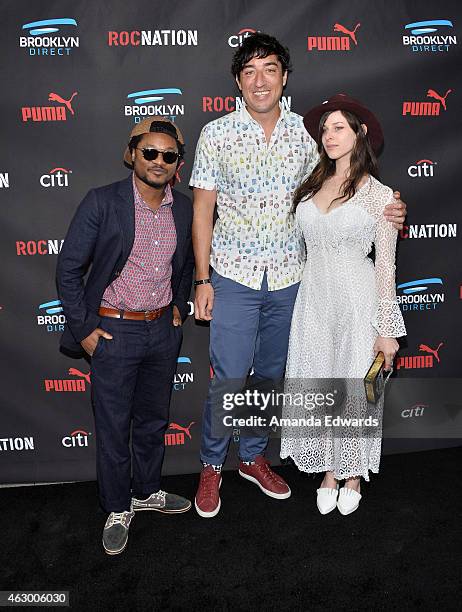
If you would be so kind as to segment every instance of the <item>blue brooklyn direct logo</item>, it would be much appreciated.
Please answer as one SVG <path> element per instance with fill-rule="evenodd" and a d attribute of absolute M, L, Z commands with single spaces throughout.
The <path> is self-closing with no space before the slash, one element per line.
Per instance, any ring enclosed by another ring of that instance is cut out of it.
<path fill-rule="evenodd" d="M 63 332 L 66 321 L 61 302 L 58 298 L 41 304 L 38 307 L 40 313 L 37 317 L 37 325 L 46 327 L 47 332 Z"/>
<path fill-rule="evenodd" d="M 74 30 L 77 26 L 76 20 L 72 18 L 59 18 L 55 19 L 48 19 L 30 22 L 23 25 L 22 29 L 26 35 L 20 36 L 19 41 L 19 47 L 27 48 L 29 55 L 34 56 L 59 56 L 70 55 L 73 48 L 79 47 L 79 37 L 72 35 Z"/>
<path fill-rule="evenodd" d="M 443 280 L 438 277 L 431 277 L 405 282 L 397 285 L 397 290 L 401 292 L 401 295 L 397 295 L 397 300 L 400 306 L 403 311 L 414 311 L 435 310 L 440 304 L 444 303 Z"/>
<path fill-rule="evenodd" d="M 178 88 L 160 88 L 143 90 L 130 93 L 126 96 L 129 103 L 125 105 L 125 116 L 132 116 L 135 123 L 139 123 L 143 118 L 150 116 L 161 116 L 169 118 L 171 121 L 175 121 L 176 117 L 180 115 L 184 115 L 184 105 L 175 103 L 175 96 L 182 96 L 182 90 Z"/>
<path fill-rule="evenodd" d="M 410 47 L 413 52 L 448 52 L 451 46 L 457 44 L 457 38 L 453 31 L 453 25 L 452 21 L 445 19 L 436 19 L 410 23 L 404 26 L 408 34 L 403 36 L 403 45 Z"/>

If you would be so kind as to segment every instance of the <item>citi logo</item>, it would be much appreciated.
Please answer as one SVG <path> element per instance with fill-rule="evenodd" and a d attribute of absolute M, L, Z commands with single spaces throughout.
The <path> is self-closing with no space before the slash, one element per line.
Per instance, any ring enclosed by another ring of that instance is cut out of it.
<path fill-rule="evenodd" d="M 132 116 L 135 123 L 139 123 L 143 117 L 152 116 L 158 116 L 167 117 L 173 122 L 180 115 L 184 115 L 184 105 L 175 103 L 174 98 L 182 95 L 182 90 L 178 88 L 164 88 L 160 89 L 153 89 L 138 91 L 128 94 L 127 99 L 133 104 L 124 106 L 125 116 Z M 157 104 L 162 101 L 168 95 L 169 103 Z"/>
<path fill-rule="evenodd" d="M 412 52 L 448 52 L 451 45 L 457 44 L 457 37 L 452 34 L 453 23 L 449 20 L 443 19 L 437 19 L 410 23 L 404 26 L 407 33 L 402 39 L 403 45 L 411 48 Z"/>
<path fill-rule="evenodd" d="M 403 239 L 417 239 L 440 238 L 457 238 L 457 223 L 452 223 L 450 224 L 415 224 L 407 226 L 405 225 L 401 231 L 400 229 L 400 237 Z"/>
<path fill-rule="evenodd" d="M 434 177 L 434 166 L 438 164 L 428 159 L 421 159 L 414 164 L 408 167 L 408 174 L 411 178 Z"/>
<path fill-rule="evenodd" d="M 68 116 L 67 112 L 74 116 L 75 113 L 72 104 L 73 99 L 79 92 L 73 92 L 69 99 L 66 99 L 54 92 L 50 92 L 47 101 L 56 102 L 62 106 L 44 106 L 22 107 L 21 111 L 22 115 L 22 121 L 27 122 L 31 121 L 36 122 L 65 121 L 67 120 Z"/>
<path fill-rule="evenodd" d="M 223 97 L 217 96 L 213 97 L 209 96 L 203 96 L 202 101 L 202 112 L 228 112 L 239 111 L 246 105 L 242 97 L 227 96 Z M 285 111 L 291 111 L 291 96 L 282 96 L 280 101 L 282 106 Z"/>
<path fill-rule="evenodd" d="M 168 446 L 184 445 L 186 438 L 192 441 L 192 437 L 190 431 L 191 427 L 196 423 L 191 421 L 187 427 L 185 427 L 175 422 L 169 423 L 168 429 L 174 430 L 174 433 L 165 432 L 165 445 Z"/>
<path fill-rule="evenodd" d="M 24 24 L 21 29 L 28 35 L 19 37 L 19 46 L 23 48 L 27 48 L 30 56 L 59 56 L 70 55 L 72 50 L 79 47 L 79 37 L 65 34 L 72 34 L 73 29 L 77 27 L 77 23 L 75 19 L 71 18 L 59 18 L 36 21 Z M 63 36 L 59 35 L 50 36 L 50 34 L 60 33 L 63 29 Z"/>
<path fill-rule="evenodd" d="M 307 51 L 348 51 L 357 46 L 358 42 L 357 43 L 356 33 L 361 24 L 359 21 L 351 30 L 339 23 L 335 23 L 333 27 L 333 32 L 339 32 L 341 36 L 307 36 Z"/>
<path fill-rule="evenodd" d="M 9 173 L 0 173 L 0 188 L 9 188 L 10 185 L 9 180 Z"/>
<path fill-rule="evenodd" d="M 439 116 L 441 107 L 446 111 L 447 110 L 446 103 L 446 98 L 452 91 L 452 89 L 448 89 L 442 97 L 439 93 L 432 89 L 428 89 L 426 97 L 437 100 L 436 102 L 408 101 L 403 102 L 402 109 L 402 115 L 405 116 L 409 115 L 412 116 Z"/>
<path fill-rule="evenodd" d="M 69 174 L 72 174 L 72 171 L 61 167 L 57 167 L 50 170 L 48 174 L 45 174 L 40 177 L 40 182 L 41 186 L 46 188 L 53 187 L 69 187 Z"/>
<path fill-rule="evenodd" d="M 424 354 L 405 356 L 399 356 L 396 362 L 396 369 L 418 369 L 433 368 L 436 363 L 440 363 L 439 351 L 444 346 L 444 342 L 440 342 L 437 347 L 433 348 L 431 346 L 424 344 L 420 344 L 418 351 Z"/>
<path fill-rule="evenodd" d="M 62 437 L 62 445 L 67 448 L 84 447 L 88 447 L 88 440 L 92 433 L 81 430 L 76 430 L 68 436 Z"/>
<path fill-rule="evenodd" d="M 34 443 L 34 438 L 31 436 L 27 437 L 3 438 L 0 439 L 0 452 L 9 451 L 22 451 L 35 450 Z"/>
<path fill-rule="evenodd" d="M 20 240 L 16 241 L 16 252 L 17 256 L 53 255 L 58 255 L 61 250 L 64 240 L 62 239 L 50 239 L 46 240 L 34 240 L 24 241 Z"/>
<path fill-rule="evenodd" d="M 109 31 L 107 42 L 108 46 L 120 46 L 124 47 L 129 46 L 198 46 L 198 30 L 170 30 L 164 29 L 160 30 Z"/>
<path fill-rule="evenodd" d="M 414 311 L 435 310 L 440 304 L 444 302 L 445 295 L 443 291 L 438 291 L 438 288 L 443 285 L 443 280 L 437 276 L 432 278 L 426 278 L 407 282 L 399 284 L 397 288 L 403 295 L 397 295 L 397 301 L 403 311 Z"/>
<path fill-rule="evenodd" d="M 233 48 L 239 47 L 244 41 L 247 38 L 252 34 L 256 33 L 257 30 L 250 28 L 242 28 L 237 34 L 231 35 L 228 39 L 228 45 Z"/>
<path fill-rule="evenodd" d="M 421 403 L 416 403 L 418 404 L 414 404 L 411 408 L 405 409 L 401 412 L 401 416 L 404 418 L 409 418 L 420 417 L 424 415 L 424 413 L 425 409 L 429 407 L 429 405 Z"/>
<path fill-rule="evenodd" d="M 173 391 L 181 391 L 185 389 L 188 383 L 194 383 L 194 372 L 176 372 L 174 376 L 173 383 Z M 190 357 L 180 356 L 177 360 L 177 364 L 186 364 L 191 365 L 192 363 Z"/>
<path fill-rule="evenodd" d="M 46 392 L 86 392 L 87 386 L 91 384 L 90 376 L 90 372 L 84 373 L 75 368 L 69 368 L 68 373 L 70 376 L 74 376 L 77 378 L 69 379 L 44 379 L 44 387 Z"/>
<path fill-rule="evenodd" d="M 60 300 L 56 299 L 39 305 L 38 309 L 42 312 L 37 317 L 37 326 L 46 326 L 47 332 L 63 332 L 66 320 Z"/>

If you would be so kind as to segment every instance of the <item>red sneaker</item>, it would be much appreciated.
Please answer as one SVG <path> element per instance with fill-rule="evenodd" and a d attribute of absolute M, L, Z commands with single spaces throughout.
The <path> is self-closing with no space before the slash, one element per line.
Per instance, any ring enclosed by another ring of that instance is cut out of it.
<path fill-rule="evenodd" d="M 280 499 L 285 499 L 291 496 L 291 491 L 289 487 L 282 477 L 275 473 L 271 468 L 268 460 L 261 455 L 257 455 L 253 464 L 248 465 L 241 460 L 239 467 L 239 474 L 244 478 L 258 485 L 265 494 L 273 498 Z"/>
<path fill-rule="evenodd" d="M 210 464 L 201 471 L 199 486 L 195 498 L 195 507 L 198 514 L 204 518 L 210 518 L 217 515 L 221 506 L 221 502 L 219 494 L 219 490 L 222 483 L 221 472 L 216 471 Z"/>

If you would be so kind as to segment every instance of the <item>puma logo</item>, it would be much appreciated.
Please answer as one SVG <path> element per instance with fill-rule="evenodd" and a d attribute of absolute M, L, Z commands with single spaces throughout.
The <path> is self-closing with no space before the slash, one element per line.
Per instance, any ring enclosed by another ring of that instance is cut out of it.
<path fill-rule="evenodd" d="M 419 347 L 419 351 L 427 352 L 433 354 L 436 359 L 438 363 L 440 363 L 440 359 L 438 353 L 439 349 L 445 344 L 441 341 L 436 349 L 432 349 L 432 348 L 424 344 L 420 344 Z"/>
<path fill-rule="evenodd" d="M 50 101 L 54 101 L 65 105 L 71 113 L 73 115 L 75 114 L 73 109 L 72 108 L 71 103 L 73 99 L 77 94 L 79 92 L 74 92 L 71 97 L 67 100 L 66 100 L 57 94 L 53 92 L 52 91 L 49 95 L 48 100 Z"/>
<path fill-rule="evenodd" d="M 68 374 L 70 375 L 77 376 L 85 379 L 86 380 L 88 384 L 92 384 L 90 379 L 91 373 L 90 371 L 86 374 L 75 368 L 71 367 L 70 369 L 69 367 Z"/>
<path fill-rule="evenodd" d="M 357 46 L 356 31 L 360 26 L 362 24 L 358 23 L 357 23 L 353 31 L 348 30 L 347 28 L 342 25 L 338 23 L 337 22 L 334 26 L 334 32 L 341 32 L 350 36 L 356 46 Z"/>
<path fill-rule="evenodd" d="M 442 106 L 443 106 L 444 110 L 447 110 L 446 103 L 446 97 L 447 99 L 448 94 L 452 92 L 452 89 L 448 89 L 445 95 L 442 98 L 435 90 L 431 89 L 430 88 L 427 92 L 427 97 L 433 98 L 440 101 Z"/>
<path fill-rule="evenodd" d="M 185 432 L 189 439 L 192 439 L 190 432 L 190 428 L 196 423 L 191 421 L 188 427 L 184 427 L 176 423 L 172 422 L 171 424 L 170 422 L 168 429 L 171 429 Z"/>

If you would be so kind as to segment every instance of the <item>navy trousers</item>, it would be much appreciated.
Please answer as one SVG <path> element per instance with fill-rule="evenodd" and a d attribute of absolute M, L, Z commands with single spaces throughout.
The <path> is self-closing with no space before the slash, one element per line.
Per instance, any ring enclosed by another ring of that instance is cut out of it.
<path fill-rule="evenodd" d="M 101 506 L 108 512 L 120 512 L 129 510 L 131 497 L 145 498 L 160 488 L 161 469 L 164 455 L 164 436 L 169 420 L 169 407 L 173 380 L 182 337 L 182 328 L 173 326 L 172 319 L 172 310 L 168 309 L 159 319 L 152 321 L 136 321 L 103 317 L 100 327 L 112 335 L 112 340 L 100 338 L 92 358 L 91 369 L 92 397 L 95 419 L 97 474 Z"/>
<path fill-rule="evenodd" d="M 280 290 L 268 291 L 266 273 L 260 290 L 251 289 L 230 279 L 223 277 L 214 271 L 212 275 L 214 294 L 213 318 L 210 324 L 210 359 L 215 375 L 210 384 L 203 420 L 201 448 L 201 460 L 206 463 L 220 465 L 224 463 L 230 441 L 231 431 L 227 437 L 217 437 L 213 431 L 213 419 L 214 407 L 222 403 L 222 393 L 225 385 L 227 393 L 241 390 L 249 371 L 253 368 L 255 379 L 276 381 L 282 378 L 285 370 L 292 313 L 298 289 L 299 283 Z M 257 455 L 264 453 L 269 437 L 240 437 L 239 457 L 245 461 L 253 461 Z"/>

